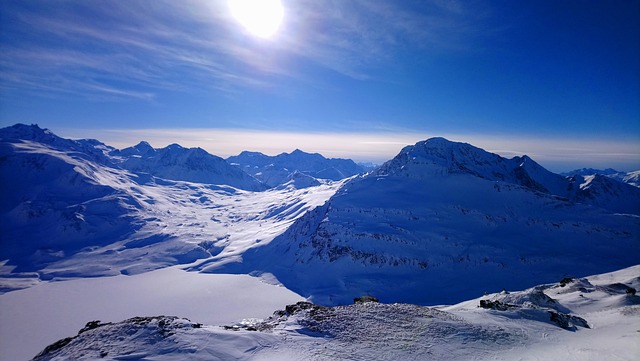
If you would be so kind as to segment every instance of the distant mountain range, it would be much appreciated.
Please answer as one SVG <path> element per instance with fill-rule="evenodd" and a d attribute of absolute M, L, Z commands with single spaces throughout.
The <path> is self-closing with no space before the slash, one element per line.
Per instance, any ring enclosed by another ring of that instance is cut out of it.
<path fill-rule="evenodd" d="M 266 186 L 243 171 L 229 165 L 224 159 L 210 154 L 200 148 L 185 148 L 177 144 L 172 144 L 162 149 L 154 149 L 148 143 L 143 141 L 135 146 L 119 150 L 113 150 L 109 154 L 117 160 L 119 166 L 135 173 L 146 173 L 159 178 L 210 184 L 223 184 L 246 190 L 255 191 L 265 190 Z"/>
<path fill-rule="evenodd" d="M 640 188 L 640 170 L 633 171 L 629 172 L 623 172 L 619 171 L 609 168 L 602 170 L 590 168 L 583 168 L 564 173 L 561 173 L 561 175 L 566 176 L 590 176 L 601 175 L 609 177 Z"/>
<path fill-rule="evenodd" d="M 190 271 L 244 273 L 277 280 L 290 289 L 321 304 L 343 304 L 362 294 L 374 294 L 385 302 L 439 303 L 459 301 L 499 287 L 520 289 L 566 277 L 600 273 L 637 264 L 640 251 L 640 189 L 607 176 L 574 174 L 566 177 L 548 171 L 527 156 L 507 159 L 464 143 L 434 138 L 403 148 L 397 156 L 367 174 L 356 175 L 363 169 L 348 160 L 335 160 L 297 150 L 272 157 L 247 151 L 225 161 L 198 148 L 188 149 L 175 144 L 158 150 L 144 142 L 121 151 L 95 140 L 68 140 L 36 126 L 17 125 L 0 130 L 0 262 L 0 290 L 9 291 L 52 279 L 139 273 L 176 264 L 190 264 Z"/>
<path fill-rule="evenodd" d="M 349 159 L 328 159 L 317 153 L 310 154 L 297 149 L 290 153 L 284 153 L 274 156 L 268 156 L 262 153 L 245 151 L 238 155 L 227 158 L 228 162 L 239 167 L 246 172 L 270 187 L 275 187 L 286 183 L 299 176 L 293 176 L 297 173 L 312 177 L 318 179 L 339 180 L 362 173 L 366 170 L 362 166 L 358 165 Z"/>

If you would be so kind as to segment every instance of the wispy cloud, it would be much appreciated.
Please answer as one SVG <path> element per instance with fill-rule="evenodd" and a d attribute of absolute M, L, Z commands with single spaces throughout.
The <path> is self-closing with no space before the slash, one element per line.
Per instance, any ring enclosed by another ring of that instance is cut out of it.
<path fill-rule="evenodd" d="M 435 51 L 465 46 L 465 35 L 474 13 L 458 2 L 426 1 L 414 5 L 423 8 L 414 12 L 400 7 L 394 2 L 362 0 L 343 1 L 339 0 L 316 1 L 306 0 L 285 0 L 286 18 L 281 33 L 271 41 L 260 41 L 246 37 L 242 30 L 231 18 L 225 0 L 147 1 L 109 1 L 93 2 L 79 1 L 51 2 L 34 0 L 23 2 L 7 2 L 2 7 L 4 25 L 0 37 L 0 90 L 6 93 L 21 91 L 43 94 L 66 94 L 83 97 L 128 98 L 154 100 L 157 92 L 166 90 L 183 92 L 214 91 L 231 94 L 247 89 L 267 89 L 277 86 L 273 78 L 309 82 L 301 62 L 311 64 L 352 78 L 365 80 L 374 77 L 374 71 L 394 63 L 395 50 L 409 47 Z"/>
<path fill-rule="evenodd" d="M 606 140 L 601 138 L 585 139 L 524 137 L 466 134 L 437 134 L 401 132 L 384 133 L 380 132 L 341 133 L 319 132 L 297 132 L 253 131 L 230 129 L 86 129 L 53 129 L 62 136 L 74 138 L 95 138 L 117 148 L 123 148 L 134 145 L 143 140 L 150 142 L 155 147 L 163 147 L 173 143 L 177 143 L 187 147 L 200 147 L 216 155 L 224 157 L 238 154 L 244 150 L 258 151 L 271 155 L 292 151 L 297 148 L 309 152 L 317 152 L 329 157 L 350 158 L 360 161 L 374 161 L 380 163 L 390 159 L 397 155 L 403 147 L 434 136 L 442 136 L 453 141 L 467 142 L 473 145 L 509 158 L 526 154 L 552 171 L 566 171 L 583 167 L 612 167 L 624 170 L 640 169 L 640 144 L 635 141 Z"/>
<path fill-rule="evenodd" d="M 481 18 L 477 12 L 456 1 L 424 1 L 411 4 L 389 1 L 354 0 L 350 1 L 330 0 L 320 2 L 311 0 L 289 1 L 289 25 L 291 31 L 283 33 L 285 45 L 289 51 L 334 71 L 356 79 L 368 79 L 375 76 L 374 70 L 391 67 L 400 62 L 395 58 L 399 51 L 410 49 L 428 52 L 458 49 L 470 45 L 470 24 L 478 26 Z"/>
<path fill-rule="evenodd" d="M 264 86 L 260 80 L 235 65 L 238 59 L 233 56 L 239 53 L 224 37 L 229 19 L 218 14 L 224 13 L 215 1 L 207 8 L 200 2 L 181 2 L 180 6 L 202 8 L 190 13 L 168 2 L 130 2 L 106 1 L 102 2 L 72 2 L 68 5 L 35 10 L 23 9 L 15 14 L 12 22 L 18 24 L 8 29 L 16 33 L 2 34 L 8 40 L 0 42 L 2 52 L 0 85 L 4 89 L 46 90 L 92 97 L 98 94 L 152 99 L 154 91 L 163 90 L 186 91 L 213 90 L 232 92 L 239 88 Z M 206 23 L 201 12 L 207 12 Z"/>

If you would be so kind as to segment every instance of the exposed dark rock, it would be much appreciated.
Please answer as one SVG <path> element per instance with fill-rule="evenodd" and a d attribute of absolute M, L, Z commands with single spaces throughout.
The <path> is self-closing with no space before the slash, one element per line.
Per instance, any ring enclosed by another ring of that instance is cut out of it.
<path fill-rule="evenodd" d="M 574 278 L 568 277 L 566 277 L 561 280 L 560 281 L 559 283 L 561 287 L 565 287 L 568 283 L 570 283 L 574 281 Z"/>
<path fill-rule="evenodd" d="M 480 300 L 480 307 L 486 309 L 492 309 L 500 311 L 505 311 L 514 308 L 518 308 L 518 306 L 514 305 L 507 304 L 500 301 L 482 300 Z"/>
<path fill-rule="evenodd" d="M 370 295 L 367 295 L 355 298 L 354 299 L 354 304 L 360 304 L 370 302 L 374 302 L 378 303 L 380 301 L 375 297 Z"/>
<path fill-rule="evenodd" d="M 78 335 L 90 330 L 103 326 L 111 324 L 112 323 L 108 323 L 104 324 L 100 322 L 102 321 L 96 320 L 92 321 L 89 321 L 80 331 L 79 329 Z"/>
<path fill-rule="evenodd" d="M 33 360 L 37 360 L 39 357 L 53 353 L 56 351 L 61 349 L 70 343 L 76 337 L 69 337 L 59 340 L 48 346 L 40 353 Z"/>
<path fill-rule="evenodd" d="M 313 303 L 302 301 L 300 301 L 293 305 L 287 305 L 285 308 L 286 315 L 288 316 L 296 314 L 303 310 L 306 310 L 323 307 L 322 306 L 314 305 Z"/>
<path fill-rule="evenodd" d="M 626 291 L 626 294 L 631 295 L 635 295 L 636 293 L 636 289 L 632 287 L 628 287 Z"/>
<path fill-rule="evenodd" d="M 191 323 L 189 320 L 179 318 L 174 316 L 155 316 L 151 317 L 134 317 L 118 323 L 102 323 L 99 321 L 90 321 L 80 330 L 76 336 L 64 338 L 48 346 L 41 352 L 35 356 L 33 360 L 46 360 L 57 359 L 59 352 L 63 351 L 70 347 L 76 348 L 88 339 L 96 338 L 96 332 L 100 335 L 108 335 L 118 329 L 122 332 L 132 335 L 143 329 L 148 329 L 151 333 L 154 342 L 159 342 L 175 334 L 177 329 L 184 328 L 199 328 L 203 325 Z M 93 350 L 99 353 L 100 357 L 106 357 L 110 351 L 102 350 Z"/>
<path fill-rule="evenodd" d="M 560 313 L 549 311 L 550 316 L 550 320 L 556 324 L 560 327 L 564 329 L 575 331 L 579 327 L 590 328 L 586 320 L 582 318 L 577 316 Z"/>
<path fill-rule="evenodd" d="M 621 283 L 615 283 L 603 287 L 604 291 L 610 294 L 626 294 L 635 295 L 636 291 L 635 288 L 626 285 Z"/>

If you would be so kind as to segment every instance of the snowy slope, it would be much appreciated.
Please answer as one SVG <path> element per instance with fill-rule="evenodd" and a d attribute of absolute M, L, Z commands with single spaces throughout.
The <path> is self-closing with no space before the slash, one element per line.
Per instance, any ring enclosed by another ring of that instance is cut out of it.
<path fill-rule="evenodd" d="M 640 321 L 640 297 L 633 293 L 640 285 L 640 265 L 617 272 L 538 286 L 523 291 L 494 293 L 451 306 L 429 307 L 401 304 L 360 303 L 347 306 L 325 307 L 303 302 L 288 306 L 265 320 L 247 319 L 223 328 L 204 325 L 184 319 L 162 316 L 129 319 L 118 323 L 90 322 L 78 334 L 51 345 L 38 356 L 35 360 L 70 359 L 140 359 L 167 360 L 188 359 L 217 360 L 235 359 L 246 360 L 370 360 L 374 359 L 403 360 L 411 359 L 484 360 L 598 360 L 607 359 L 634 360 L 640 351 L 636 327 Z"/>
<path fill-rule="evenodd" d="M 188 164 L 193 151 L 182 148 L 166 153 L 143 144 L 114 156 L 114 149 L 95 141 L 75 141 L 63 139 L 35 126 L 18 125 L 0 130 L 0 178 L 3 188 L 0 213 L 0 290 L 5 291 L 27 287 L 44 280 L 140 273 L 171 265 L 190 263 L 197 259 L 214 259 L 220 262 L 238 258 L 244 250 L 270 240 L 285 230 L 292 221 L 311 209 L 323 203 L 341 184 L 325 182 L 310 189 L 297 189 L 289 187 L 261 192 L 250 192 L 228 186 L 169 180 L 142 173 L 136 174 L 119 167 L 120 161 L 143 153 L 185 155 L 184 164 Z M 240 171 L 222 162 L 226 167 L 236 172 Z"/>
<path fill-rule="evenodd" d="M 129 172 L 96 164 L 95 159 L 108 162 L 107 158 L 92 147 L 93 152 L 82 149 L 83 143 L 63 140 L 41 130 L 30 133 L 31 137 L 21 135 L 25 140 L 16 139 L 11 132 L 0 132 L 0 179 L 3 184 L 0 205 L 0 228 L 2 232 L 0 247 L 0 260 L 10 260 L 10 264 L 17 265 L 16 272 L 35 271 L 48 264 L 83 249 L 103 246 L 126 236 L 138 228 L 136 221 L 138 212 L 142 207 L 139 201 L 126 192 L 122 191 L 122 186 L 131 182 Z M 21 128 L 12 130 L 28 132 L 34 129 Z"/>
<path fill-rule="evenodd" d="M 622 182 L 611 177 L 597 174 L 589 176 L 573 176 L 568 178 L 572 183 L 573 188 L 577 186 L 577 190 L 573 198 L 574 201 L 596 206 L 613 211 L 638 215 L 640 212 L 640 188 L 634 186 L 629 182 Z"/>
<path fill-rule="evenodd" d="M 156 177 L 168 179 L 210 184 L 223 184 L 250 191 L 258 191 L 265 190 L 266 186 L 244 172 L 228 164 L 224 159 L 210 154 L 200 148 L 185 148 L 177 144 L 173 144 L 161 149 L 155 149 L 145 142 L 141 142 L 136 146 L 109 153 L 120 160 L 120 166 L 135 173 L 147 173 Z"/>
<path fill-rule="evenodd" d="M 577 175 L 587 177 L 585 176 L 603 175 L 613 179 L 615 179 L 636 187 L 640 187 L 640 170 L 633 171 L 629 172 L 623 172 L 619 171 L 609 168 L 602 170 L 590 168 L 582 168 L 561 174 L 567 176 L 575 176 Z"/>
<path fill-rule="evenodd" d="M 622 181 L 636 187 L 640 187 L 640 170 L 637 170 L 632 172 L 628 172 L 622 179 Z"/>
<path fill-rule="evenodd" d="M 262 192 L 249 192 L 228 186 L 170 180 L 122 169 L 119 165 L 133 159 L 170 158 L 187 165 L 191 156 L 202 152 L 173 145 L 159 151 L 144 143 L 119 152 L 97 141 L 70 141 L 34 126 L 16 126 L 2 129 L 0 172 L 4 186 L 0 224 L 3 230 L 0 245 L 0 287 L 5 291 L 29 286 L 44 280 L 140 273 L 171 265 L 197 262 L 188 268 L 205 272 L 272 273 L 290 288 L 323 303 L 342 303 L 361 292 L 374 292 L 394 300 L 423 303 L 448 301 L 431 294 L 428 287 L 450 288 L 451 303 L 478 290 L 460 294 L 458 278 L 480 271 L 492 275 L 475 284 L 484 291 L 498 283 L 506 287 L 525 287 L 537 281 L 549 281 L 568 273 L 594 273 L 635 263 L 638 248 L 638 217 L 606 211 L 633 207 L 634 194 L 624 187 L 612 188 L 595 176 L 577 185 L 542 168 L 526 156 L 506 159 L 466 144 L 449 142 L 439 137 L 404 149 L 399 155 L 369 175 L 339 182 L 320 181 L 301 172 L 293 172 L 284 185 Z"/>
<path fill-rule="evenodd" d="M 227 162 L 238 166 L 246 172 L 252 175 L 264 183 L 271 187 L 276 187 L 290 181 L 293 173 L 301 173 L 314 178 L 330 180 L 340 180 L 364 172 L 363 168 L 352 161 L 347 159 L 328 159 L 317 153 L 307 153 L 297 149 L 290 153 L 283 153 L 276 156 L 268 156 L 262 153 L 245 151 L 238 155 L 227 158 Z"/>
<path fill-rule="evenodd" d="M 622 178 L 623 182 L 624 182 L 637 187 L 640 187 L 640 169 L 636 171 L 629 172 Z"/>
<path fill-rule="evenodd" d="M 382 301 L 424 304 L 456 302 L 482 292 L 503 288 L 515 289 L 528 287 L 539 282 L 550 282 L 568 275 L 582 275 L 608 271 L 638 263 L 640 251 L 640 217 L 596 207 L 593 198 L 580 203 L 551 193 L 551 189 L 563 191 L 568 183 L 565 178 L 546 171 L 527 157 L 505 159 L 471 146 L 436 138 L 404 149 L 399 155 L 371 174 L 349 181 L 324 205 L 307 213 L 269 244 L 249 250 L 243 255 L 243 263 L 228 264 L 215 272 L 257 273 L 266 272 L 273 274 L 288 288 L 321 304 L 343 304 L 361 294 L 376 294 Z M 622 208 L 626 204 L 613 202 L 603 205 L 612 209 Z M 596 200 L 607 199 L 604 194 L 575 192 L 575 194 L 594 194 Z M 215 271 L 206 264 L 200 270 Z M 474 278 L 472 285 L 465 281 Z"/>
<path fill-rule="evenodd" d="M 42 283 L 30 288 L 0 295 L 0 361 L 21 361 L 30 359 L 50 344 L 60 339 L 73 335 L 89 321 L 116 322 L 129 318 L 162 315 L 177 315 L 188 318 L 194 322 L 210 325 L 231 324 L 245 318 L 262 318 L 286 304 L 301 301 L 301 297 L 284 288 L 262 282 L 256 278 L 246 275 L 219 275 L 185 272 L 175 266 L 133 276 L 124 276 L 76 279 L 63 282 L 52 282 Z M 125 342 L 130 347 L 136 344 Z"/>
<path fill-rule="evenodd" d="M 485 180 L 516 184 L 532 190 L 606 208 L 611 211 L 625 213 L 640 214 L 640 190 L 607 177 L 586 178 L 581 176 L 566 177 L 548 171 L 526 155 L 507 159 L 465 143 L 451 142 L 443 138 L 433 138 L 406 147 L 392 160 L 384 164 L 376 171 L 377 175 L 394 175 L 417 179 L 429 178 L 435 176 L 462 174 L 472 175 Z M 599 185 L 590 187 L 591 181 Z"/>
<path fill-rule="evenodd" d="M 17 124 L 12 126 L 0 129 L 0 139 L 3 143 L 7 142 L 12 143 L 23 141 L 42 144 L 46 145 L 52 149 L 63 150 L 73 154 L 73 156 L 109 165 L 112 164 L 109 154 L 116 149 L 106 145 L 97 140 L 91 139 L 72 140 L 59 137 L 47 129 L 42 129 L 37 125 L 31 125 Z"/>

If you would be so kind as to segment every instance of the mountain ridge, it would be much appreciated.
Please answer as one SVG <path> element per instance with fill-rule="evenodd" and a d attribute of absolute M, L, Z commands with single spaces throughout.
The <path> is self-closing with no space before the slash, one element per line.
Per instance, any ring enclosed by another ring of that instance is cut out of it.
<path fill-rule="evenodd" d="M 605 170 L 590 168 L 581 168 L 583 169 L 578 169 L 568 172 L 561 173 L 562 175 L 570 177 L 578 176 L 587 177 L 587 176 L 602 175 L 612 178 L 636 187 L 640 187 L 640 170 L 633 171 L 627 172 L 618 171 L 614 169 L 610 168 L 604 169 Z"/>
<path fill-rule="evenodd" d="M 43 281 L 81 277 L 113 276 L 120 274 L 131 275 L 169 266 L 215 257 L 233 259 L 244 250 L 264 241 L 268 242 L 294 219 L 321 202 L 341 184 L 318 184 L 312 193 L 291 188 L 270 191 L 250 192 L 224 184 L 196 183 L 171 179 L 165 174 L 152 174 L 142 171 L 134 172 L 119 165 L 140 153 L 129 149 L 130 155 L 115 154 L 116 150 L 97 141 L 63 139 L 36 126 L 18 125 L 0 130 L 0 214 L 0 293 L 32 286 Z M 189 165 L 190 157 L 194 155 L 197 169 L 199 158 L 212 159 L 234 173 L 242 172 L 219 158 L 214 158 L 203 150 L 183 148 L 177 145 L 156 151 L 146 143 L 139 143 L 138 149 L 169 164 L 176 163 Z"/>
<path fill-rule="evenodd" d="M 220 267 L 208 264 L 196 269 L 206 272 L 272 274 L 287 287 L 324 305 L 342 304 L 358 294 L 376 294 L 392 302 L 424 304 L 457 302 L 461 299 L 434 298 L 431 289 L 447 290 L 443 294 L 464 297 L 465 293 L 489 291 L 483 287 L 500 284 L 508 288 L 526 288 L 536 280 L 544 282 L 563 277 L 572 272 L 583 274 L 603 272 L 635 264 L 640 250 L 639 240 L 640 229 L 639 204 L 623 203 L 636 197 L 638 189 L 607 178 L 602 179 L 617 185 L 623 192 L 619 195 L 607 187 L 596 187 L 599 181 L 593 178 L 591 186 L 577 187 L 568 179 L 547 171 L 527 156 L 506 159 L 467 144 L 450 142 L 437 138 L 405 147 L 398 155 L 371 173 L 351 179 L 322 206 L 306 213 L 269 244 L 247 250 L 241 263 L 226 264 Z M 475 289 L 466 288 L 458 282 L 478 274 L 485 275 L 482 281 L 476 282 Z"/>
<path fill-rule="evenodd" d="M 264 185 L 253 177 L 229 165 L 224 159 L 210 154 L 201 148 L 186 148 L 174 143 L 163 148 L 155 149 L 148 143 L 143 141 L 132 147 L 126 148 L 120 151 L 114 151 L 110 153 L 123 158 L 119 166 L 136 173 L 147 173 L 157 177 L 169 179 L 211 184 L 223 184 L 250 191 L 259 191 L 267 189 Z"/>
<path fill-rule="evenodd" d="M 270 187 L 277 187 L 290 181 L 292 175 L 296 172 L 304 174 L 320 180 L 331 180 L 335 181 L 349 177 L 363 172 L 365 170 L 350 159 L 330 158 L 326 158 L 320 154 L 316 153 L 307 153 L 299 149 L 296 149 L 290 153 L 283 152 L 275 156 L 269 156 L 259 152 L 245 151 L 236 156 L 232 156 L 225 159 L 231 164 L 236 165 L 248 173 L 252 175 Z"/>
<path fill-rule="evenodd" d="M 610 178 L 587 178 L 579 176 L 566 177 L 549 171 L 526 155 L 518 156 L 508 159 L 465 143 L 453 142 L 438 137 L 422 141 L 402 149 L 398 155 L 373 172 L 380 177 L 388 174 L 419 178 L 465 173 L 491 181 L 513 183 L 532 190 L 562 197 L 575 201 L 580 201 L 606 207 L 613 211 L 636 214 L 640 213 L 640 192 L 629 185 Z M 598 184 L 599 189 L 610 189 L 609 193 L 595 192 L 591 184 Z M 606 202 L 599 197 L 615 197 L 615 202 Z"/>
<path fill-rule="evenodd" d="M 414 303 L 437 302 L 429 296 L 429 287 L 438 287 L 455 296 L 480 290 L 462 290 L 456 279 L 479 273 L 490 274 L 475 286 L 482 289 L 497 283 L 520 288 L 572 272 L 596 273 L 630 265 L 638 251 L 639 218 L 632 202 L 638 189 L 605 177 L 563 177 L 548 171 L 526 156 L 507 159 L 467 144 L 434 138 L 405 147 L 397 156 L 370 173 L 337 182 L 320 182 L 315 178 L 294 170 L 282 186 L 259 192 L 250 192 L 222 184 L 197 183 L 156 177 L 143 169 L 119 167 L 126 162 L 190 165 L 189 160 L 212 159 L 204 150 L 173 145 L 157 150 L 142 142 L 121 152 L 96 141 L 67 141 L 39 129 L 39 136 L 45 143 L 17 138 L 34 136 L 35 128 L 1 129 L 0 168 L 3 182 L 8 183 L 18 174 L 24 182 L 10 182 L 0 221 L 3 228 L 2 259 L 13 259 L 2 267 L 3 276 L 13 277 L 9 266 L 21 266 L 31 273 L 29 282 L 59 278 L 139 273 L 176 264 L 190 264 L 189 270 L 272 275 L 287 287 L 329 305 L 346 301 L 355 293 L 370 292 Z M 20 242 L 35 244 L 16 255 Z M 301 150 L 293 155 L 305 156 Z"/>

